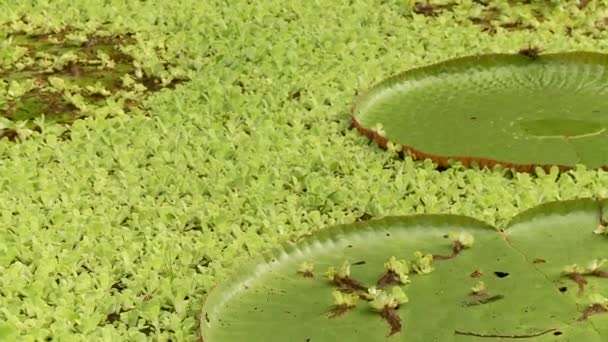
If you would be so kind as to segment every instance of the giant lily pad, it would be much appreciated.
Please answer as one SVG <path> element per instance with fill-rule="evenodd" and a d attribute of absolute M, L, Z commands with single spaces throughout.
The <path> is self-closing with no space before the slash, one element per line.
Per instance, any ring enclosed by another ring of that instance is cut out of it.
<path fill-rule="evenodd" d="M 450 160 L 459 161 L 468 166 L 474 163 L 489 167 L 499 164 L 527 172 L 538 166 L 547 169 L 554 165 L 563 170 L 582 164 L 590 168 L 608 168 L 608 55 L 588 52 L 570 52 L 536 56 L 517 54 L 494 54 L 464 57 L 406 71 L 381 82 L 359 97 L 353 108 L 353 125 L 361 132 L 375 139 L 384 147 L 390 141 L 417 158 L 429 158 L 443 166 L 448 166 Z"/>
<path fill-rule="evenodd" d="M 469 217 L 452 215 L 419 215 L 387 218 L 327 228 L 298 242 L 281 246 L 241 266 L 230 279 L 214 288 L 208 295 L 201 314 L 201 337 L 204 342 L 263 341 L 473 341 L 516 338 L 534 341 L 608 341 L 608 265 L 603 264 L 608 255 L 608 243 L 603 208 L 608 202 L 587 199 L 545 204 L 517 215 L 505 228 L 499 229 Z"/>

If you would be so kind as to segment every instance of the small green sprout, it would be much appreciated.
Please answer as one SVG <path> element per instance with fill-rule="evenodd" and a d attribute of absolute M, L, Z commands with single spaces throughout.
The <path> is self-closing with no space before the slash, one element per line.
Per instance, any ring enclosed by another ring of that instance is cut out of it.
<path fill-rule="evenodd" d="M 462 231 L 458 233 L 454 232 L 449 232 L 449 237 L 454 243 L 458 243 L 459 244 L 464 248 L 471 248 L 474 242 L 474 237 L 471 233 Z"/>
<path fill-rule="evenodd" d="M 114 69 L 116 65 L 116 63 L 112 60 L 110 56 L 102 51 L 97 51 L 97 58 L 100 60 L 101 64 L 101 68 L 106 69 Z"/>
<path fill-rule="evenodd" d="M 58 70 L 63 69 L 64 66 L 68 65 L 68 63 L 73 62 L 77 62 L 79 58 L 77 54 L 73 51 L 69 51 L 62 54 L 54 60 L 53 67 L 54 69 Z"/>
<path fill-rule="evenodd" d="M 336 273 L 335 267 L 332 266 L 328 268 L 328 269 L 325 273 L 329 280 L 333 281 L 336 277 L 337 275 L 337 271 Z"/>
<path fill-rule="evenodd" d="M 579 290 L 579 296 L 584 290 L 584 288 L 587 283 L 586 279 L 585 279 L 583 274 L 584 270 L 583 268 L 577 265 L 569 265 L 564 268 L 562 272 L 563 276 L 567 277 L 577 283 Z"/>
<path fill-rule="evenodd" d="M 575 264 L 570 265 L 566 266 L 562 269 L 562 274 L 567 275 L 575 274 L 586 275 L 594 275 L 598 276 L 603 277 L 602 274 L 605 273 L 600 270 L 601 267 L 608 262 L 608 259 L 594 259 L 585 267 Z"/>
<path fill-rule="evenodd" d="M 48 79 L 49 84 L 54 88 L 59 91 L 62 91 L 66 89 L 67 88 L 66 85 L 65 81 L 61 78 L 60 77 L 56 77 L 50 76 Z"/>
<path fill-rule="evenodd" d="M 334 302 L 335 306 L 355 307 L 357 304 L 359 300 L 359 296 L 355 294 L 349 293 L 344 293 L 340 291 L 336 290 L 335 289 L 332 293 L 332 294 L 334 298 Z"/>
<path fill-rule="evenodd" d="M 595 234 L 599 234 L 597 235 L 605 234 L 603 235 L 608 234 L 608 227 L 604 225 L 600 224 L 598 224 L 597 228 L 592 232 Z"/>
<path fill-rule="evenodd" d="M 436 260 L 444 260 L 451 259 L 458 255 L 464 249 L 471 248 L 474 242 L 474 236 L 470 233 L 462 231 L 460 232 L 449 232 L 448 237 L 453 241 L 452 248 L 452 255 L 435 255 L 432 257 Z"/>
<path fill-rule="evenodd" d="M 409 302 L 409 299 L 401 287 L 395 286 L 392 289 L 392 295 L 395 299 L 397 306 L 401 304 L 405 304 L 405 303 Z"/>
<path fill-rule="evenodd" d="M 433 258 L 433 254 L 428 254 L 424 255 L 421 251 L 415 251 L 414 254 L 415 259 L 412 263 L 412 268 L 416 273 L 421 274 L 427 274 L 431 273 L 434 269 L 432 265 Z"/>
<path fill-rule="evenodd" d="M 593 259 L 587 267 L 587 273 L 592 273 L 590 274 L 596 273 L 598 272 L 600 267 L 602 267 L 607 261 L 608 263 L 608 259 Z"/>
<path fill-rule="evenodd" d="M 386 132 L 385 131 L 382 123 L 378 123 L 374 126 L 373 130 L 375 133 L 382 137 L 384 137 L 386 136 Z"/>
<path fill-rule="evenodd" d="M 363 294 L 363 297 L 368 300 L 371 301 L 373 301 L 382 290 L 379 290 L 375 287 L 377 286 L 371 286 L 370 288 L 369 286 L 367 293 Z"/>
<path fill-rule="evenodd" d="M 562 274 L 566 275 L 578 273 L 578 274 L 582 274 L 585 273 L 585 269 L 582 267 L 576 264 L 571 264 L 573 265 L 568 265 L 563 268 L 562 270 Z"/>
<path fill-rule="evenodd" d="M 608 312 L 608 299 L 602 295 L 598 293 L 594 293 L 589 295 L 589 301 L 590 303 L 578 319 L 580 321 L 586 320 L 590 316 L 597 314 L 604 313 Z"/>
<path fill-rule="evenodd" d="M 86 33 L 82 32 L 74 32 L 66 35 L 65 38 L 66 39 L 72 43 L 78 45 L 80 45 L 87 42 L 88 40 Z"/>
<path fill-rule="evenodd" d="M 300 264 L 298 271 L 298 273 L 302 274 L 305 278 L 306 277 L 312 278 L 314 276 L 313 274 L 314 268 L 314 264 L 310 262 L 305 261 Z"/>
<path fill-rule="evenodd" d="M 416 1 L 414 0 L 404 0 L 403 4 L 405 9 L 406 9 L 408 13 L 411 12 L 412 12 L 416 5 Z"/>
<path fill-rule="evenodd" d="M 410 271 L 410 266 L 408 260 L 398 260 L 392 255 L 388 262 L 385 263 L 384 266 L 388 273 L 392 273 L 398 277 L 400 282 L 404 284 L 410 283 L 409 277 L 408 275 Z"/>
<path fill-rule="evenodd" d="M 602 295 L 598 293 L 593 293 L 589 295 L 589 301 L 591 305 L 599 305 L 607 309 L 608 309 L 608 298 L 607 298 Z"/>
<path fill-rule="evenodd" d="M 17 98 L 22 96 L 31 90 L 35 88 L 34 82 L 31 80 L 25 80 L 20 82 L 18 81 L 12 80 L 9 84 L 8 88 L 6 92 L 7 97 L 12 98 Z"/>
<path fill-rule="evenodd" d="M 391 336 L 401 331 L 401 320 L 396 310 L 401 304 L 407 303 L 410 300 L 400 287 L 394 286 L 392 289 L 390 294 L 383 290 L 376 290 L 376 288 L 370 288 L 368 291 L 368 300 L 371 299 L 368 303 L 374 310 L 378 312 L 383 319 L 388 323 L 391 329 L 388 336 Z"/>
<path fill-rule="evenodd" d="M 85 99 L 81 94 L 77 93 L 71 94 L 73 93 L 65 92 L 64 95 L 64 99 L 82 111 L 87 111 L 88 107 L 87 103 Z"/>
<path fill-rule="evenodd" d="M 137 82 L 128 74 L 126 74 L 121 77 L 122 85 L 123 87 L 128 88 L 134 86 Z"/>
<path fill-rule="evenodd" d="M 562 275 L 569 278 L 577 283 L 579 290 L 580 295 L 584 290 L 584 288 L 587 283 L 585 276 L 592 276 L 602 278 L 608 278 L 608 272 L 599 269 L 608 261 L 608 259 L 594 259 L 585 267 L 575 264 L 565 266 L 562 270 Z"/>
<path fill-rule="evenodd" d="M 367 291 L 367 288 L 362 285 L 357 281 L 350 277 L 350 264 L 348 261 L 344 261 L 343 265 L 339 271 L 336 271 L 334 267 L 330 267 L 325 274 L 334 285 L 345 292 L 352 292 L 356 291 L 358 292 L 363 291 Z"/>
<path fill-rule="evenodd" d="M 332 318 L 342 315 L 353 308 L 358 304 L 360 298 L 358 294 L 352 293 L 344 293 L 338 290 L 333 290 L 332 294 L 334 298 L 334 304 L 330 312 L 329 317 Z"/>
<path fill-rule="evenodd" d="M 97 82 L 95 84 L 91 86 L 91 85 L 86 86 L 85 89 L 91 94 L 97 94 L 102 96 L 107 97 L 112 95 L 112 93 L 105 88 L 101 83 Z"/>
<path fill-rule="evenodd" d="M 5 118 L 0 117 L 0 134 L 1 130 L 7 129 L 11 130 L 15 132 L 19 140 L 24 140 L 33 134 L 33 130 L 26 128 L 27 121 L 20 121 L 14 122 Z M 0 135 L 0 141 L 4 138 Z"/>
<path fill-rule="evenodd" d="M 350 277 L 351 272 L 350 271 L 350 265 L 349 261 L 344 261 L 339 273 L 337 274 L 341 277 Z"/>
<path fill-rule="evenodd" d="M 402 146 L 399 144 L 395 143 L 391 141 L 388 141 L 386 147 L 389 152 L 396 153 L 402 151 Z"/>
<path fill-rule="evenodd" d="M 350 264 L 348 261 L 344 261 L 344 262 L 339 272 L 336 272 L 335 268 L 333 266 L 329 268 L 326 274 L 329 279 L 333 281 L 337 277 L 342 278 L 346 278 L 350 277 Z"/>
<path fill-rule="evenodd" d="M 479 281 L 476 285 L 471 288 L 472 293 L 475 294 L 480 294 L 488 292 L 485 284 L 483 281 Z"/>
<path fill-rule="evenodd" d="M 504 298 L 504 296 L 499 294 L 497 295 L 489 295 L 486 285 L 483 281 L 478 281 L 471 289 L 470 298 L 462 303 L 467 306 L 471 306 L 490 303 Z"/>
<path fill-rule="evenodd" d="M 372 301 L 369 302 L 371 307 L 378 311 L 382 311 L 385 309 L 394 309 L 398 308 L 402 304 L 406 303 L 410 300 L 400 287 L 394 286 L 390 294 L 383 290 L 379 290 Z"/>

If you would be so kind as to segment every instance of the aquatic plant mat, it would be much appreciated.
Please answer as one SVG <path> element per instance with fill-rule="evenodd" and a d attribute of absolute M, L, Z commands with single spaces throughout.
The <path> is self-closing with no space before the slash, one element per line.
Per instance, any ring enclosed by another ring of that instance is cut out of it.
<path fill-rule="evenodd" d="M 31 22 L 26 16 L 1 26 L 0 31 L 4 37 L 0 59 L 0 114 L 4 119 L 0 124 L 0 139 L 5 137 L 13 141 L 27 137 L 34 131 L 41 132 L 41 122 L 62 124 L 65 128 L 75 121 L 89 116 L 110 117 L 132 112 L 141 108 L 142 102 L 151 92 L 166 88 L 173 88 L 176 84 L 185 80 L 185 76 L 179 74 L 171 63 L 163 59 L 161 54 L 135 59 L 143 55 L 142 48 L 133 32 L 115 32 L 106 24 L 54 27 L 45 22 Z M 69 130 L 65 129 L 61 137 L 69 137 Z M 156 63 L 150 69 L 149 62 Z"/>
<path fill-rule="evenodd" d="M 608 196 L 608 173 L 583 166 L 561 173 L 555 168 L 518 174 L 508 169 L 477 170 L 457 164 L 441 172 L 431 160 L 418 161 L 379 149 L 373 141 L 349 128 L 353 98 L 394 73 L 469 55 L 512 53 L 531 45 L 543 48 L 543 54 L 567 51 L 608 51 L 604 19 L 606 1 L 593 0 L 580 10 L 576 1 L 463 1 L 448 7 L 428 7 L 426 1 L 291 1 L 287 0 L 237 1 L 226 7 L 226 1 L 21 0 L 0 2 L 0 99 L 0 128 L 5 134 L 0 143 L 0 341 L 197 341 L 202 307 L 209 292 L 229 276 L 234 267 L 284 243 L 332 226 L 392 216 L 429 213 L 465 215 L 501 228 L 517 213 L 547 201 Z M 326 285 L 323 265 L 315 264 L 313 285 L 323 289 L 317 309 L 332 310 L 334 287 Z M 385 339 L 392 327 L 372 308 L 373 336 Z M 334 318 L 334 324 L 347 324 L 372 302 L 360 299 L 357 308 Z M 434 263 L 437 273 L 484 245 L 478 236 L 473 246 L 456 259 Z M 383 273 L 384 256 L 368 262 L 369 284 Z M 450 254 L 450 239 L 440 238 L 435 251 Z M 459 299 L 465 300 L 478 279 L 468 278 Z M 411 250 L 395 253 L 399 260 L 416 260 Z M 413 288 L 428 276 L 411 274 Z M 401 317 L 402 333 L 411 327 L 409 317 Z M 562 326 L 543 321 L 532 330 Z M 404 292 L 414 306 L 416 296 L 404 286 Z M 328 260 L 340 273 L 343 260 Z M 393 305 L 403 299 L 399 293 L 386 292 L 394 297 Z M 405 303 L 397 311 L 401 316 L 410 305 Z M 491 297 L 495 284 L 485 281 Z M 576 283 L 564 278 L 570 292 Z M 358 277 L 357 265 L 351 265 L 352 275 Z M 522 332 L 510 326 L 506 333 Z M 340 298 L 347 305 L 353 298 Z M 589 320 L 602 319 L 596 313 Z"/>

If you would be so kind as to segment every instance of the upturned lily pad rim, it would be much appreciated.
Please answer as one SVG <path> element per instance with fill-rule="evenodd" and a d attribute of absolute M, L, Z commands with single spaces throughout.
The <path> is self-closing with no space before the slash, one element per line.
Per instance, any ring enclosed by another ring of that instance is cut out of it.
<path fill-rule="evenodd" d="M 371 86 L 356 96 L 351 109 L 351 127 L 356 129 L 360 133 L 377 142 L 382 149 L 387 149 L 390 140 L 376 132 L 373 127 L 367 128 L 360 124 L 356 117 L 356 113 L 359 105 L 384 87 L 398 83 L 408 78 L 429 73 L 441 66 L 454 70 L 468 65 L 472 62 L 481 61 L 502 60 L 506 62 L 541 59 L 546 60 L 557 60 L 565 62 L 578 62 L 586 59 L 605 63 L 608 67 L 608 54 L 594 51 L 569 51 L 565 52 L 548 53 L 533 57 L 517 53 L 494 53 L 464 56 L 408 69 L 387 78 Z M 409 145 L 399 144 L 397 151 L 409 155 L 415 160 L 429 159 L 442 168 L 448 168 L 455 162 L 460 162 L 466 167 L 472 167 L 476 164 L 480 168 L 485 168 L 491 169 L 497 166 L 509 168 L 521 172 L 533 173 L 538 167 L 548 172 L 555 166 L 562 172 L 575 169 L 575 166 L 556 164 L 531 163 L 527 164 L 515 163 L 497 159 L 460 155 L 442 155 L 429 153 Z M 608 165 L 603 165 L 597 169 L 608 170 Z"/>
<path fill-rule="evenodd" d="M 404 228 L 416 228 L 422 225 L 447 226 L 462 225 L 471 229 L 492 230 L 501 235 L 505 234 L 510 228 L 526 221 L 531 221 L 538 217 L 561 216 L 573 211 L 590 210 L 597 210 L 599 223 L 603 214 L 604 208 L 608 207 L 608 198 L 598 198 L 587 197 L 575 199 L 547 202 L 522 211 L 514 216 L 504 227 L 500 228 L 480 220 L 465 215 L 451 214 L 416 214 L 401 216 L 389 216 L 381 218 L 347 224 L 334 225 L 305 236 L 299 240 L 294 242 L 289 241 L 281 244 L 269 251 L 262 253 L 235 267 L 229 277 L 212 287 L 206 297 L 200 312 L 199 337 L 200 341 L 204 341 L 204 331 L 206 323 L 209 323 L 209 313 L 213 307 L 220 307 L 242 288 L 246 288 L 247 281 L 252 279 L 281 263 L 282 259 L 288 258 L 292 254 L 302 253 L 312 248 L 323 246 L 325 241 L 331 240 L 336 241 L 349 233 L 382 230 L 391 225 L 398 224 L 405 226 Z"/>

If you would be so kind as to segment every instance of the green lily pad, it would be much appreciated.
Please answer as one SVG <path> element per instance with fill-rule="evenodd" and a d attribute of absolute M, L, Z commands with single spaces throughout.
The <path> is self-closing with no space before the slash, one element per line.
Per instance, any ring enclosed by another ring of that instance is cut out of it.
<path fill-rule="evenodd" d="M 215 287 L 208 295 L 201 313 L 201 337 L 204 342 L 259 341 L 477 341 L 481 338 L 519 338 L 534 341 L 607 341 L 608 334 L 608 265 L 602 264 L 608 256 L 608 243 L 603 208 L 608 202 L 588 199 L 545 204 L 519 214 L 502 230 L 466 216 L 430 214 L 387 218 L 328 228 L 294 243 L 286 244 L 240 266 L 233 277 Z"/>
<path fill-rule="evenodd" d="M 491 167 L 498 164 L 522 171 L 532 171 L 538 166 L 547 169 L 556 166 L 563 170 L 582 164 L 590 168 L 608 168 L 608 162 L 608 63 L 608 55 L 588 52 L 570 52 L 533 56 L 518 54 L 494 54 L 464 57 L 406 71 L 381 82 L 359 97 L 353 108 L 353 125 L 362 133 L 376 140 L 384 147 L 390 141 L 417 158 L 430 158 L 441 166 L 449 166 L 450 161 L 460 161 L 467 166 L 474 164 Z"/>

